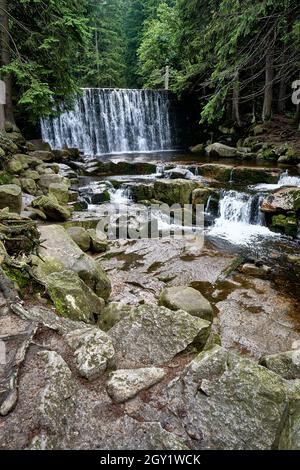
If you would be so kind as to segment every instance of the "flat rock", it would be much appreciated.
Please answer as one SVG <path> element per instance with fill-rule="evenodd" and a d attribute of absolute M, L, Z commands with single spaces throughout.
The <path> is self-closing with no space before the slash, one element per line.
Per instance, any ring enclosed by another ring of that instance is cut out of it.
<path fill-rule="evenodd" d="M 153 305 L 142 305 L 132 310 L 134 311 L 116 324 L 109 332 L 114 344 L 117 353 L 122 359 L 123 367 L 130 367 L 135 364 L 152 365 L 158 365 L 167 362 L 180 352 L 184 350 L 191 344 L 195 344 L 199 348 L 203 348 L 210 332 L 210 323 L 205 320 L 195 317 L 181 310 L 174 312 L 164 307 Z"/>
<path fill-rule="evenodd" d="M 118 403 L 122 403 L 137 395 L 140 391 L 145 390 L 156 384 L 165 377 L 164 369 L 152 367 L 153 368 L 145 368 L 126 370 L 117 370 L 116 372 L 112 372 L 107 382 L 107 392 L 114 401 Z"/>

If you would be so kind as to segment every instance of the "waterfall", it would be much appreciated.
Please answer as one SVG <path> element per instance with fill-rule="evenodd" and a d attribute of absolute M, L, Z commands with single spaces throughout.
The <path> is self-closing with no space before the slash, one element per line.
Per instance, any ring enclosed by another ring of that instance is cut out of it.
<path fill-rule="evenodd" d="M 148 152 L 172 150 L 176 144 L 175 140 L 175 126 L 173 117 L 172 102 L 168 91 L 111 89 L 84 89 L 82 95 L 77 99 L 73 111 L 62 112 L 58 117 L 41 119 L 42 138 L 51 145 L 52 149 L 61 149 L 65 147 L 78 147 L 85 155 L 96 155 L 114 153 L 141 152 Z"/>
<path fill-rule="evenodd" d="M 211 235 L 223 238 L 234 244 L 245 245 L 253 242 L 253 238 L 278 235 L 269 230 L 265 225 L 264 213 L 260 211 L 260 207 L 263 197 L 262 195 L 253 195 L 246 193 L 231 190 L 222 192 L 219 204 L 219 212 L 218 217 L 215 222 L 209 233 Z"/>

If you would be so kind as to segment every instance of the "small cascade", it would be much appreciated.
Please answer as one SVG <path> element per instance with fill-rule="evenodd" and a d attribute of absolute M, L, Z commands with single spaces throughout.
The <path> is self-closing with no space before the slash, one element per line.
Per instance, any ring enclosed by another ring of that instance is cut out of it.
<path fill-rule="evenodd" d="M 230 173 L 229 184 L 233 184 L 234 180 L 234 172 L 235 168 L 233 167 Z"/>
<path fill-rule="evenodd" d="M 283 186 L 296 186 L 300 187 L 300 176 L 289 176 L 289 173 L 287 169 L 286 171 L 281 174 L 278 183 L 278 185 Z"/>
<path fill-rule="evenodd" d="M 109 191 L 110 197 L 110 201 L 112 204 L 119 205 L 127 205 L 129 204 L 131 199 L 131 195 L 130 188 L 126 186 L 122 186 L 121 188 L 116 189 L 112 189 Z"/>
<path fill-rule="evenodd" d="M 65 147 L 77 147 L 86 155 L 95 155 L 134 152 L 151 152 L 171 150 L 176 148 L 176 135 L 175 112 L 172 108 L 172 100 L 168 91 L 140 90 L 110 89 L 84 89 L 81 96 L 75 101 L 74 111 L 62 111 L 58 117 L 50 118 L 46 117 L 41 120 L 42 138 L 51 145 L 52 149 L 61 149 Z"/>
<path fill-rule="evenodd" d="M 300 187 L 300 176 L 289 176 L 289 174 L 288 169 L 281 174 L 277 184 L 259 184 L 254 187 L 256 190 L 261 191 L 272 191 L 280 188 L 286 186 L 291 186 Z"/>
<path fill-rule="evenodd" d="M 219 204 L 219 215 L 209 233 L 214 236 L 217 236 L 225 239 L 232 243 L 243 245 L 250 243 L 252 239 L 261 236 L 277 236 L 265 226 L 265 220 L 264 215 L 260 208 L 263 196 L 259 195 L 252 195 L 245 193 L 231 190 L 229 191 L 222 191 Z M 209 208 L 209 200 L 205 211 L 208 212 Z"/>

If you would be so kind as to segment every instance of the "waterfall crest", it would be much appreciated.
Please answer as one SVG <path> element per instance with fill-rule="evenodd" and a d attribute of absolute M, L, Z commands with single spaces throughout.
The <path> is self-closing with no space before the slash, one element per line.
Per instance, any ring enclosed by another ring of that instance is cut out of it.
<path fill-rule="evenodd" d="M 65 147 L 78 147 L 85 155 L 97 155 L 113 153 L 150 152 L 172 150 L 176 144 L 174 140 L 175 126 L 173 116 L 171 117 L 171 100 L 168 91 L 140 90 L 110 89 L 84 89 L 82 95 L 77 100 L 73 111 L 63 112 L 56 118 L 41 118 L 42 138 L 51 145 L 52 149 L 61 149 Z"/>

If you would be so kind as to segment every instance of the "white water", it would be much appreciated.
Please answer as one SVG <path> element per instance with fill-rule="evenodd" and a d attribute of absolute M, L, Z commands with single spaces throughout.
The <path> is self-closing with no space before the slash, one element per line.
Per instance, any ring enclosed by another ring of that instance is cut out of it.
<path fill-rule="evenodd" d="M 256 196 L 252 196 L 246 193 L 240 193 L 236 191 L 224 191 L 221 197 L 219 205 L 219 215 L 214 224 L 208 231 L 211 236 L 222 238 L 234 244 L 243 245 L 248 245 L 258 241 L 263 238 L 267 237 L 278 236 L 269 230 L 264 224 L 264 216 L 260 209 L 260 198 Z"/>
<path fill-rule="evenodd" d="M 136 90 L 110 89 L 84 89 L 83 94 L 76 102 L 73 111 L 64 112 L 55 118 L 42 118 L 41 123 L 42 138 L 51 145 L 52 149 L 61 149 L 65 147 L 78 147 L 85 155 L 94 155 L 120 153 L 165 151 L 174 149 L 174 120 L 171 121 L 171 103 L 168 91 Z"/>
<path fill-rule="evenodd" d="M 261 191 L 269 191 L 278 189 L 285 186 L 291 186 L 300 187 L 300 176 L 289 176 L 288 170 L 287 170 L 281 174 L 279 180 L 277 184 L 259 184 L 255 186 L 255 189 Z"/>

